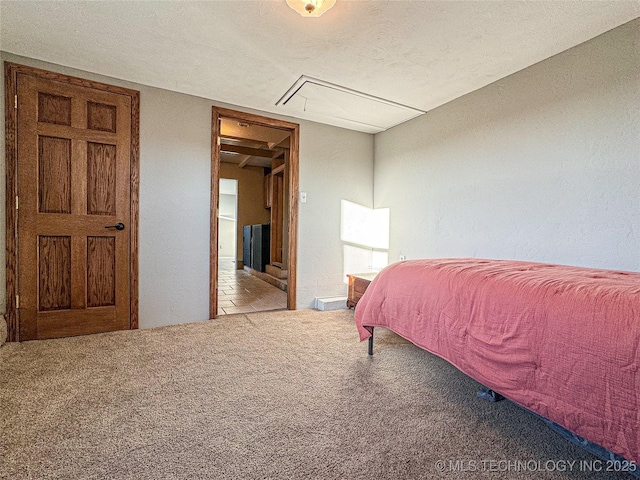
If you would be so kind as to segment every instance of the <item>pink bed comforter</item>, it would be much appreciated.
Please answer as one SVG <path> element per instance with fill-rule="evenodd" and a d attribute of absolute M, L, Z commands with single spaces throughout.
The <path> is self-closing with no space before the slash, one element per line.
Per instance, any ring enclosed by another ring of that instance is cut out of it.
<path fill-rule="evenodd" d="M 469 376 L 513 401 L 612 451 L 640 464 L 640 273 L 601 270 L 515 261 L 471 259 L 406 260 L 389 266 L 376 277 L 356 307 L 355 317 L 361 341 L 371 336 L 368 327 L 386 327 L 424 349 L 445 359 Z"/>

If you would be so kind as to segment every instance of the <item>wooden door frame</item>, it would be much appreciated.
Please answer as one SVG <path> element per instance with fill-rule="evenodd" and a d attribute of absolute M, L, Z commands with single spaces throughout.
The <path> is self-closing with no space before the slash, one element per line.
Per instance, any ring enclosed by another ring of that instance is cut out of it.
<path fill-rule="evenodd" d="M 220 169 L 220 156 L 219 131 L 221 118 L 228 118 L 240 122 L 249 123 L 290 132 L 289 183 L 289 213 L 288 266 L 287 295 L 287 310 L 296 310 L 297 256 L 298 231 L 299 163 L 299 132 L 300 128 L 298 124 L 288 122 L 258 115 L 213 106 L 212 111 L 212 144 L 210 223 L 210 319 L 217 318 L 218 300 L 218 232 L 219 191 Z"/>
<path fill-rule="evenodd" d="M 131 97 L 131 159 L 130 168 L 131 190 L 130 206 L 131 224 L 129 231 L 130 251 L 130 329 L 138 329 L 138 253 L 139 193 L 139 168 L 140 92 L 133 90 L 9 62 L 5 62 L 5 103 L 6 189 L 6 316 L 8 331 L 8 341 L 19 341 L 19 318 L 16 306 L 16 296 L 18 292 L 18 262 L 17 239 L 18 231 L 16 205 L 16 198 L 18 194 L 17 175 L 18 168 L 17 147 L 18 124 L 15 103 L 17 97 L 18 75 L 28 75 L 47 80 L 70 84 L 74 86 L 90 88 Z"/>

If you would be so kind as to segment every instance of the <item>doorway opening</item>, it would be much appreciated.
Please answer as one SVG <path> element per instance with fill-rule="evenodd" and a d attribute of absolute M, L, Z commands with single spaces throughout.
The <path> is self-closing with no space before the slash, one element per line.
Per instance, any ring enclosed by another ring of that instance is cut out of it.
<path fill-rule="evenodd" d="M 213 107 L 212 124 L 211 232 L 210 265 L 210 319 L 219 315 L 285 308 L 292 310 L 296 309 L 296 272 L 297 258 L 299 125 L 265 117 L 221 108 Z M 230 253 L 229 242 L 231 238 L 229 208 L 228 185 L 220 180 L 235 180 L 237 205 L 235 220 L 235 254 Z"/>
<path fill-rule="evenodd" d="M 238 208 L 237 204 L 238 198 L 238 180 L 234 179 L 220 178 L 219 208 L 219 239 L 218 243 L 219 257 L 218 261 L 220 270 L 236 270 L 237 248 L 237 216 Z"/>

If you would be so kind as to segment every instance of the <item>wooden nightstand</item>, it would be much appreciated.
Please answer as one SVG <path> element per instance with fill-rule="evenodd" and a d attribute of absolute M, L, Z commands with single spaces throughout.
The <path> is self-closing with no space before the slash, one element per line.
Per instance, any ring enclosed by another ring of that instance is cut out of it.
<path fill-rule="evenodd" d="M 348 284 L 348 291 L 347 308 L 355 308 L 356 305 L 365 292 L 370 283 L 378 273 L 364 273 L 362 274 L 348 274 L 349 283 Z"/>

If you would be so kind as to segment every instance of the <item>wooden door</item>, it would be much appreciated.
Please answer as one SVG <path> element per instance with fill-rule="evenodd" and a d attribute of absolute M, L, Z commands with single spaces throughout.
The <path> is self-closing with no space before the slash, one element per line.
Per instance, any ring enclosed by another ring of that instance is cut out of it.
<path fill-rule="evenodd" d="M 131 328 L 131 282 L 130 275 L 132 231 L 131 198 L 132 96 L 26 74 L 17 74 L 17 85 L 17 294 L 20 340 L 51 338 L 94 333 Z"/>

